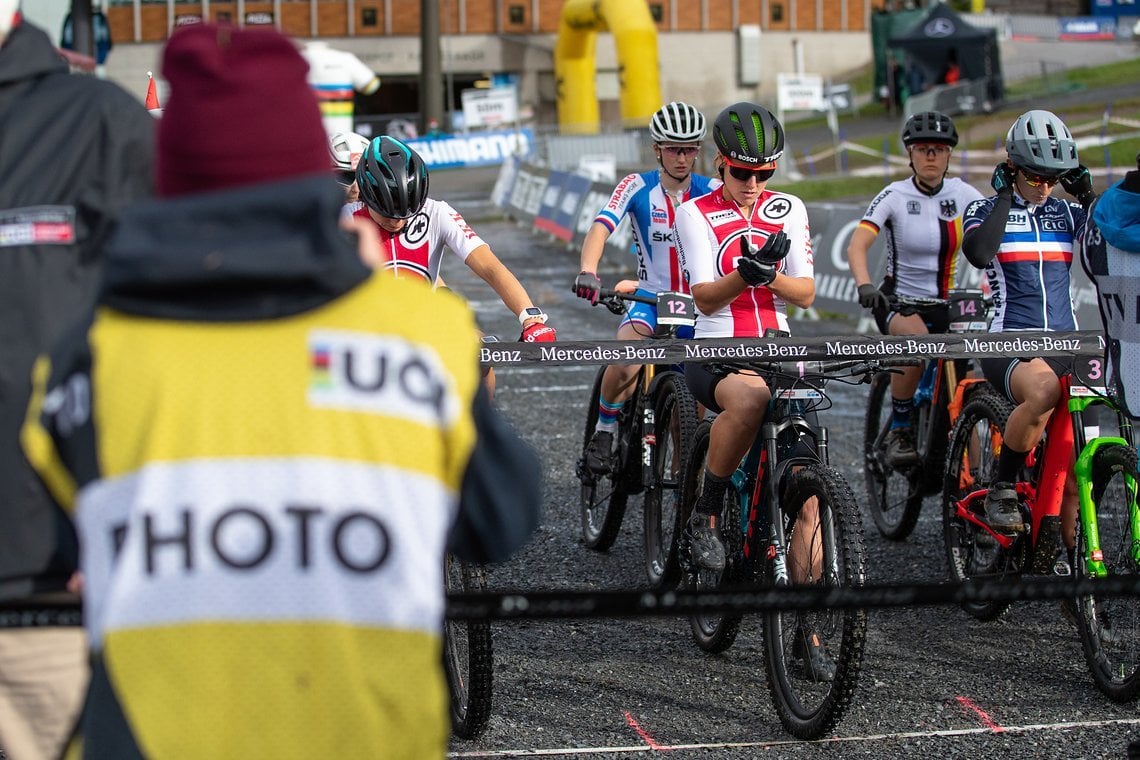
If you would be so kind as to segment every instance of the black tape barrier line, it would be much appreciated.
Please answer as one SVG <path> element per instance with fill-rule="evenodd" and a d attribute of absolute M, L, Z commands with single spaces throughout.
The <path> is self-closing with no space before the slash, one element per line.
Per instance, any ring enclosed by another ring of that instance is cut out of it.
<path fill-rule="evenodd" d="M 628 341 L 561 341 L 549 343 L 499 342 L 482 344 L 480 358 L 484 366 L 506 367 L 539 364 L 553 365 L 658 364 L 727 360 L 783 361 L 837 359 L 860 359 L 937 358 L 960 359 L 999 357 L 1052 357 L 1101 356 L 1104 350 L 1102 333 L 1094 331 L 1068 332 L 1021 332 L 900 336 L 850 336 L 799 338 L 712 338 L 695 340 L 663 339 Z"/>
<path fill-rule="evenodd" d="M 450 619 L 486 620 L 665 616 L 705 612 L 730 612 L 795 611 L 844 608 L 885 608 L 940 605 L 988 601 L 1048 601 L 1094 594 L 1100 596 L 1140 596 L 1140 575 L 1131 574 L 1097 579 L 1079 579 L 1028 576 L 1012 580 L 972 580 L 962 583 L 867 585 L 860 587 L 806 587 L 775 589 L 740 588 L 709 590 L 524 591 L 448 594 L 446 615 Z M 77 601 L 56 604 L 0 603 L 0 628 L 10 628 L 81 625 L 82 607 Z"/>
<path fill-rule="evenodd" d="M 759 590 L 753 587 L 704 591 L 684 590 L 663 590 L 587 592 L 555 591 L 453 594 L 448 596 L 447 615 L 448 619 L 497 620 L 672 616 L 699 612 L 744 613 L 850 608 L 885 608 L 926 606 L 995 601 L 1049 601 L 1093 594 L 1100 596 L 1140 596 L 1140 575 L 1116 575 L 1104 579 L 1024 578 L 1016 580 L 973 580 L 961 583 L 902 585 L 871 585 L 860 587 L 832 588 L 827 587 Z"/>

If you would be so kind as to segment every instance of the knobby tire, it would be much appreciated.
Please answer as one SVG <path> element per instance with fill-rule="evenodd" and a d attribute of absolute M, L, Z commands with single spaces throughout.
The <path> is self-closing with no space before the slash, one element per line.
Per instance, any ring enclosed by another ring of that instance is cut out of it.
<path fill-rule="evenodd" d="M 483 733 L 491 716 L 493 693 L 493 645 L 490 621 L 464 620 L 447 620 L 444 629 L 444 664 L 449 691 L 450 715 L 453 735 L 463 739 L 475 739 Z M 487 590 L 485 568 L 467 563 L 448 555 L 446 559 L 445 576 L 448 592 L 479 592 Z"/>
<path fill-rule="evenodd" d="M 686 515 L 683 507 L 683 478 L 698 420 L 696 402 L 680 374 L 668 373 L 659 377 L 655 398 L 655 428 L 656 444 L 653 449 L 653 485 L 645 490 L 643 543 L 646 570 L 649 584 L 652 588 L 673 587 L 681 577 L 678 556 L 679 538 L 685 524 Z"/>
<path fill-rule="evenodd" d="M 912 483 L 912 474 L 890 467 L 885 461 L 883 440 L 891 425 L 892 409 L 890 390 L 891 373 L 878 373 L 871 384 L 864 434 L 864 451 L 865 479 L 870 515 L 881 535 L 891 541 L 902 541 L 909 537 L 917 523 L 922 506 L 923 494 L 918 485 Z M 929 413 L 929 404 L 914 408 L 913 428 L 919 430 L 919 415 Z"/>
<path fill-rule="evenodd" d="M 822 738 L 841 720 L 855 693 L 861 668 L 866 637 L 867 615 L 863 609 L 825 610 L 799 612 L 770 612 L 764 614 L 764 647 L 769 689 L 779 718 L 787 731 L 798 738 L 808 740 Z M 865 550 L 860 512 L 849 485 L 837 469 L 813 463 L 788 476 L 781 501 L 785 516 L 785 534 L 790 547 L 795 540 L 798 507 L 814 497 L 819 507 L 819 545 L 818 568 L 809 575 L 807 584 L 841 588 L 862 586 L 865 581 Z M 796 653 L 795 635 L 801 628 L 817 632 L 825 642 L 836 667 L 835 677 L 829 682 L 811 680 Z"/>
<path fill-rule="evenodd" d="M 588 404 L 581 455 L 578 465 L 578 475 L 581 483 L 580 496 L 580 511 L 583 543 L 592 550 L 604 552 L 611 548 L 619 533 L 628 498 L 623 481 L 624 468 L 618 461 L 621 456 L 615 458 L 615 465 L 608 475 L 595 475 L 586 468 L 586 449 L 594 432 L 597 422 L 602 379 L 606 367 L 601 367 L 597 373 Z M 620 443 L 615 440 L 615 446 L 620 454 Z M 621 437 L 619 420 L 619 430 L 614 439 Z M 626 420 L 625 409 L 620 419 Z"/>

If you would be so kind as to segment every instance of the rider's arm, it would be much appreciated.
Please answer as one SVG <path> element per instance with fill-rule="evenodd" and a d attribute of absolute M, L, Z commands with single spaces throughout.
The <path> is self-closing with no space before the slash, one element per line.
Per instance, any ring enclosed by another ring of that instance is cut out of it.
<path fill-rule="evenodd" d="M 465 260 L 470 269 L 492 288 L 512 313 L 517 315 L 533 304 L 526 290 L 509 269 L 497 258 L 488 245 L 484 243 L 469 253 Z"/>
<path fill-rule="evenodd" d="M 811 306 L 814 300 L 815 292 L 815 282 L 813 277 L 791 277 L 778 273 L 775 279 L 767 287 L 776 295 L 788 303 L 800 308 L 807 308 Z"/>
<path fill-rule="evenodd" d="M 963 239 L 962 250 L 968 261 L 977 268 L 985 268 L 997 254 L 1004 234 L 1012 202 L 1012 192 L 999 192 L 993 199 L 988 216 L 978 225 L 967 230 Z"/>
<path fill-rule="evenodd" d="M 855 229 L 847 250 L 847 257 L 850 271 L 856 285 L 871 284 L 872 282 L 867 263 L 869 249 L 877 236 L 877 232 L 872 231 L 869 227 L 861 224 Z"/>
<path fill-rule="evenodd" d="M 603 255 L 606 242 L 611 233 L 608 227 L 600 222 L 594 221 L 588 230 L 583 243 L 580 256 L 580 270 L 596 274 L 598 266 Z"/>

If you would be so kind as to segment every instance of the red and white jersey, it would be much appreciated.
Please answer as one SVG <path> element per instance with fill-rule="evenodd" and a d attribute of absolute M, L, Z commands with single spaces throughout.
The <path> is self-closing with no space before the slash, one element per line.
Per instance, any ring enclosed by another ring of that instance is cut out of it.
<path fill-rule="evenodd" d="M 381 252 L 379 258 L 382 263 L 380 268 L 392 270 L 398 277 L 415 276 L 435 285 L 438 280 L 444 249 L 448 248 L 465 261 L 468 255 L 485 242 L 468 224 L 460 213 L 447 203 L 429 198 L 419 213 L 410 218 L 400 232 L 392 233 L 377 225 L 370 216 L 363 202 L 354 202 L 346 205 L 341 213 L 367 221 L 375 225 L 380 235 Z"/>
<path fill-rule="evenodd" d="M 741 238 L 746 236 L 757 247 L 762 246 L 769 236 L 782 229 L 789 238 L 790 251 L 777 270 L 788 277 L 815 277 L 807 210 L 802 201 L 793 195 L 765 190 L 755 202 L 750 219 L 745 217 L 735 201 L 725 199 L 722 192 L 713 192 L 683 204 L 677 209 L 675 221 L 676 241 L 682 268 L 691 288 L 699 284 L 718 280 L 734 271 L 741 252 Z M 767 329 L 788 330 L 785 302 L 766 287 L 748 287 L 732 303 L 712 314 L 697 313 L 694 337 L 762 337 Z"/>

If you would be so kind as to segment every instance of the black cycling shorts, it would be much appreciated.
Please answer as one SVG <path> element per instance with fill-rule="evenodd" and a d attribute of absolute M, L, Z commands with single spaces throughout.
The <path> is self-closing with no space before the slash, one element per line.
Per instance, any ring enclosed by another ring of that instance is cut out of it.
<path fill-rule="evenodd" d="M 889 322 L 894 315 L 900 313 L 905 315 L 920 313 L 929 333 L 933 334 L 949 332 L 949 306 L 924 309 L 920 312 L 909 307 L 902 307 L 893 310 L 889 307 L 875 307 L 871 312 L 882 335 L 889 335 Z M 893 277 L 885 277 L 880 287 L 881 292 L 889 296 L 895 293 L 895 283 Z"/>
<path fill-rule="evenodd" d="M 715 402 L 715 387 L 723 377 L 709 371 L 704 363 L 685 363 L 684 368 L 684 373 L 686 384 L 696 400 L 706 408 L 719 414 L 723 409 Z"/>
<path fill-rule="evenodd" d="M 1030 362 L 1032 358 L 991 357 L 977 360 L 987 381 L 1001 392 L 1013 403 L 1018 403 L 1012 394 L 1009 382 L 1013 371 L 1021 362 Z M 1041 357 L 1050 367 L 1058 378 L 1069 372 L 1071 361 L 1057 358 Z"/>

